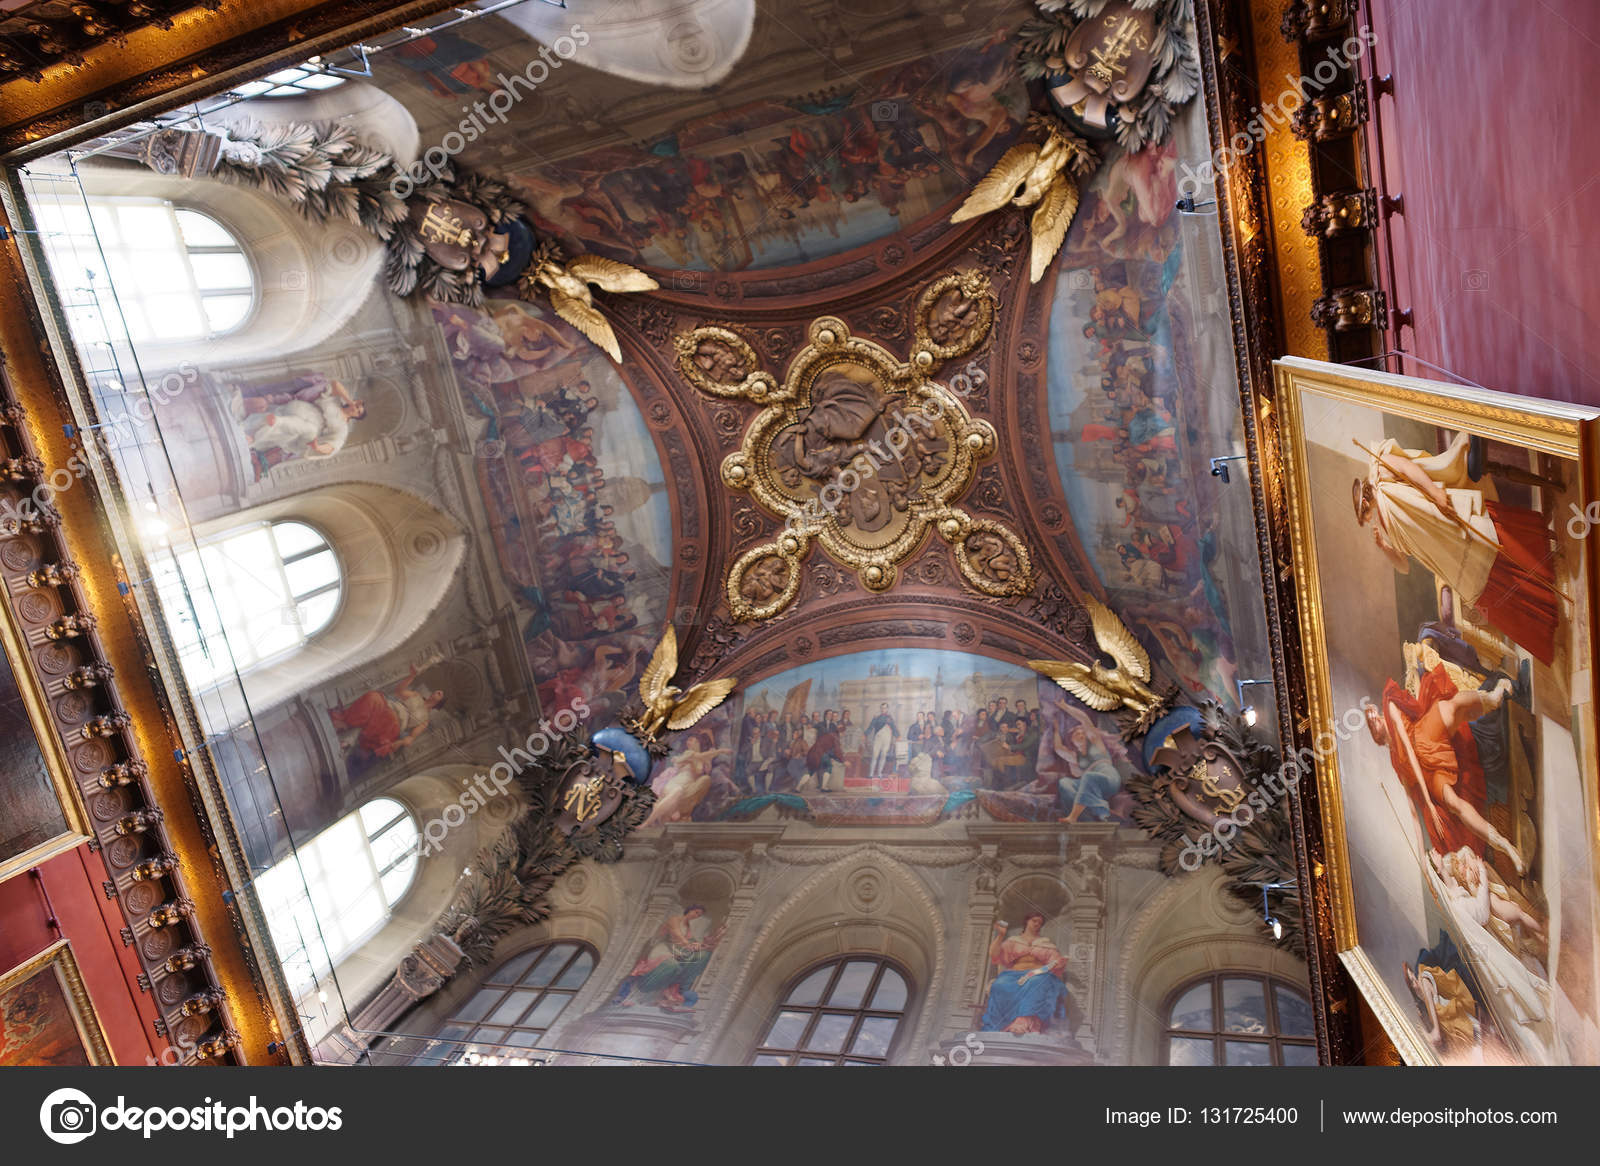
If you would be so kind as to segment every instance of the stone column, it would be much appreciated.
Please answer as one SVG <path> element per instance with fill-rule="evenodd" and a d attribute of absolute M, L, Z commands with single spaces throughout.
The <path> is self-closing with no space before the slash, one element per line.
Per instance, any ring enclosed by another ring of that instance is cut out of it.
<path fill-rule="evenodd" d="M 1080 842 L 1070 848 L 1063 875 L 1073 893 L 1067 909 L 1072 932 L 1069 970 L 1077 971 L 1082 1019 L 1074 1037 L 1085 1050 L 1096 1052 L 1094 1019 L 1098 1014 L 1104 987 L 1105 931 L 1106 911 L 1105 888 L 1106 859 L 1100 842 Z"/>
<path fill-rule="evenodd" d="M 319 1045 L 317 1059 L 337 1063 L 351 1063 L 359 1060 L 369 1049 L 373 1040 L 389 1031 L 397 1020 L 419 1002 L 434 994 L 454 975 L 466 958 L 462 950 L 449 936 L 439 934 L 421 942 L 402 961 L 389 981 L 352 1018 L 342 1024 Z"/>

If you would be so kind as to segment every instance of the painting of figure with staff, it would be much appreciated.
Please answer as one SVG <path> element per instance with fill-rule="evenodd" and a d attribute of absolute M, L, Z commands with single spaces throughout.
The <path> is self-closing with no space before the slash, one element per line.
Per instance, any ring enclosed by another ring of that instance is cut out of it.
<path fill-rule="evenodd" d="M 1308 680 L 1308 722 L 1319 731 L 1318 790 L 1329 819 L 1330 870 L 1342 908 L 1335 922 L 1339 955 L 1369 987 L 1364 991 L 1407 1062 L 1461 1064 L 1600 1064 L 1600 813 L 1592 639 L 1597 579 L 1583 508 L 1594 497 L 1596 477 L 1588 459 L 1600 432 L 1599 410 L 1288 358 L 1277 366 L 1291 466 L 1287 487 Z"/>
<path fill-rule="evenodd" d="M 1553 567 L 1552 538 L 1548 520 L 1537 509 L 1501 503 L 1491 477 L 1473 477 L 1472 439 L 1463 431 L 1437 455 L 1403 448 L 1391 437 L 1373 450 L 1358 443 L 1370 462 L 1368 477 L 1353 482 L 1353 500 L 1357 522 L 1371 527 L 1374 542 L 1400 573 L 1409 572 L 1412 558 L 1452 588 L 1462 600 L 1477 608 L 1485 621 L 1499 629 L 1547 666 L 1553 662 L 1555 636 L 1565 596 L 1556 583 Z"/>

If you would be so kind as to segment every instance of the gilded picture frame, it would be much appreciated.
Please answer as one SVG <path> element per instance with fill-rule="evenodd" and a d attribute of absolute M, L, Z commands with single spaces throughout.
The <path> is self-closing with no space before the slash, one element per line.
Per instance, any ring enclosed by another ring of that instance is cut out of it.
<path fill-rule="evenodd" d="M 17 749 L 25 750 L 24 726 L 30 733 L 60 812 L 62 828 L 56 833 L 11 850 L 4 833 L 0 831 L 0 882 L 84 843 L 93 836 L 81 797 L 70 776 L 71 770 L 60 733 L 26 649 L 26 639 L 8 597 L 0 605 L 0 644 L 4 650 L 4 663 L 24 717 L 11 716 L 12 724 L 0 724 L 0 733 L 10 734 Z M 16 758 L 5 756 L 6 764 L 0 767 L 0 784 L 20 780 L 22 767 Z M 0 789 L 0 807 L 15 811 L 7 796 L 11 791 Z M 0 697 L 9 697 L 5 674 L 0 672 Z M 0 717 L 5 717 L 4 700 L 0 700 Z"/>
<path fill-rule="evenodd" d="M 1597 572 L 1587 536 L 1600 522 L 1596 451 L 1600 410 L 1297 358 L 1274 361 L 1285 492 L 1306 676 L 1308 771 L 1314 764 L 1338 956 L 1406 1063 L 1592 1063 L 1600 1054 L 1600 880 L 1600 811 L 1593 676 Z M 1511 528 L 1519 523 L 1537 552 L 1523 554 Z"/>
<path fill-rule="evenodd" d="M 69 942 L 63 938 L 0 976 L 0 1019 L 5 1019 L 5 1010 L 13 1005 L 19 992 L 37 977 L 48 973 L 52 978 L 56 998 L 64 1008 L 85 1058 L 92 1066 L 110 1066 L 116 1063 Z M 0 1064 L 13 1063 L 6 1059 L 14 1051 L 23 1051 L 28 1059 L 14 1062 L 20 1064 L 67 1064 L 71 1061 L 40 1060 L 39 1056 L 66 1033 L 61 1016 L 39 1015 L 36 1006 L 40 1001 L 49 1004 L 49 984 L 37 1001 L 29 1001 L 24 1009 L 29 1013 L 32 1043 L 25 1042 L 20 1050 L 13 1050 L 0 1041 Z M 5 1024 L 5 1035 L 10 1036 L 14 1026 Z"/>

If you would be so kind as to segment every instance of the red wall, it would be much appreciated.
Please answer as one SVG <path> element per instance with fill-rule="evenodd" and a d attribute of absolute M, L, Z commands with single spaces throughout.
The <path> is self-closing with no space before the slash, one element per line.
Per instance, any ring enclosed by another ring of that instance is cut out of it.
<path fill-rule="evenodd" d="M 1600 2 L 1579 0 L 1369 0 L 1375 73 L 1393 73 L 1395 95 L 1382 97 L 1379 112 L 1387 191 L 1404 194 L 1404 214 L 1391 219 L 1399 306 L 1412 308 L 1416 329 L 1402 332 L 1402 345 L 1419 356 L 1489 388 L 1600 405 L 1600 72 Z M 1444 374 L 1407 362 L 1406 373 L 1445 380 Z"/>
<path fill-rule="evenodd" d="M 132 950 L 123 946 L 118 933 L 124 923 L 114 900 L 107 900 L 101 885 L 107 875 L 99 856 L 82 846 L 38 866 L 61 932 L 51 929 L 39 881 L 24 871 L 0 884 L 0 972 L 7 971 L 64 937 L 68 939 L 117 1064 L 142 1065 L 165 1049 L 166 1041 L 155 1036 L 152 1023 L 158 1015 L 147 994 L 141 993 L 135 980 L 140 969 Z"/>

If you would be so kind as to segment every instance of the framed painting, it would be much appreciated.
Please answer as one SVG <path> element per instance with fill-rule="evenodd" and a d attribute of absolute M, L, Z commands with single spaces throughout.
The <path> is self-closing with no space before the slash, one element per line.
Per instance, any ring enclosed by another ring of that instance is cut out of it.
<path fill-rule="evenodd" d="M 1600 1064 L 1600 860 L 1593 663 L 1596 589 L 1592 533 L 1600 524 L 1595 447 L 1600 410 L 1297 359 L 1275 363 L 1311 729 L 1301 765 L 1316 767 L 1339 955 L 1403 1057 L 1412 1064 Z"/>
<path fill-rule="evenodd" d="M 0 977 L 0 1066 L 70 1066 L 114 1064 L 104 1032 L 87 993 L 68 941 L 61 940 Z"/>
<path fill-rule="evenodd" d="M 68 776 L 70 772 L 62 743 L 32 670 L 26 664 L 24 641 L 8 603 L 0 602 L 0 702 L 0 882 L 91 838 L 79 796 Z"/>

